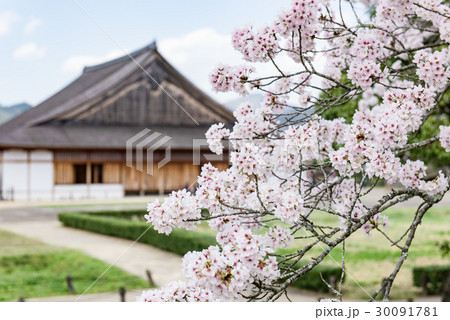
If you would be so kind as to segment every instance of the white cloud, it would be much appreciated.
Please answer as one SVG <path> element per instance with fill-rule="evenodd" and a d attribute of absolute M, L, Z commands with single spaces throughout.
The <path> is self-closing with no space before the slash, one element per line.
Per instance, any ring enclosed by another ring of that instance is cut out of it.
<path fill-rule="evenodd" d="M 213 91 L 209 83 L 208 76 L 214 67 L 222 63 L 224 64 L 237 65 L 242 64 L 239 53 L 232 48 L 230 35 L 219 34 L 213 28 L 200 29 L 179 37 L 165 39 L 157 43 L 158 49 L 165 58 L 179 71 L 191 80 L 194 84 L 214 98 L 221 101 L 228 100 L 237 96 L 236 94 L 228 93 L 226 94 L 222 93 L 218 94 Z"/>
<path fill-rule="evenodd" d="M 158 43 L 158 47 L 163 56 L 169 60 L 180 72 L 191 80 L 197 86 L 215 99 L 221 102 L 226 102 L 240 96 L 234 93 L 217 93 L 211 89 L 209 82 L 209 75 L 213 68 L 220 64 L 235 65 L 253 65 L 258 73 L 254 76 L 261 76 L 278 73 L 273 65 L 269 63 L 250 63 L 243 60 L 241 54 L 233 49 L 231 41 L 231 35 L 225 35 L 217 33 L 213 28 L 206 28 L 194 31 L 180 37 L 165 39 Z M 281 55 L 277 57 L 277 64 L 285 71 L 292 72 L 299 71 L 299 65 L 285 55 Z"/>
<path fill-rule="evenodd" d="M 7 11 L 5 12 L 0 13 L 0 36 L 8 34 L 11 32 L 12 25 L 19 19 L 18 15 L 13 12 Z"/>
<path fill-rule="evenodd" d="M 116 58 L 126 54 L 121 50 L 115 50 L 110 52 L 104 56 L 82 55 L 70 57 L 64 62 L 61 69 L 63 73 L 76 75 L 81 73 L 84 67 L 87 66 L 99 64 Z"/>
<path fill-rule="evenodd" d="M 25 33 L 30 35 L 31 34 L 35 33 L 34 32 L 38 27 L 42 25 L 42 21 L 36 18 L 33 18 L 29 20 L 25 26 Z"/>
<path fill-rule="evenodd" d="M 42 58 L 45 54 L 47 49 L 43 46 L 39 46 L 35 44 L 37 43 L 32 42 L 28 42 L 28 43 L 22 45 L 16 49 L 13 53 L 13 58 L 16 60 L 33 60 Z"/>

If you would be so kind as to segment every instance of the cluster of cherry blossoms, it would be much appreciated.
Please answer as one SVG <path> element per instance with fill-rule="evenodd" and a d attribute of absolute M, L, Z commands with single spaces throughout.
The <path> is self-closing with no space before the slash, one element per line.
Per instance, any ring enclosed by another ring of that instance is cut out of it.
<path fill-rule="evenodd" d="M 315 37 L 319 35 L 319 19 L 322 9 L 318 0 L 300 0 L 298 1 L 293 1 L 292 6 L 287 10 L 282 11 L 274 22 L 274 28 L 278 34 L 286 39 L 285 48 L 289 51 L 289 56 L 297 62 L 301 60 L 301 54 L 315 48 Z"/>
<path fill-rule="evenodd" d="M 450 53 L 446 48 L 441 51 L 436 51 L 432 53 L 428 50 L 421 50 L 416 53 L 413 61 L 418 67 L 417 74 L 419 78 L 432 87 L 434 87 L 440 90 L 444 89 L 448 84 L 448 80 L 450 76 L 450 70 L 449 66 L 450 62 Z"/>
<path fill-rule="evenodd" d="M 383 27 L 388 30 L 395 30 L 399 25 L 407 23 L 409 18 L 414 15 L 424 20 L 432 23 L 440 32 L 441 39 L 448 42 L 449 41 L 448 32 L 449 24 L 448 17 L 450 10 L 443 0 L 423 0 L 419 2 L 412 0 L 400 0 L 396 1 L 386 0 L 378 0 L 376 10 L 377 14 L 374 23 Z"/>
<path fill-rule="evenodd" d="M 343 175 L 351 176 L 364 170 L 369 178 L 376 177 L 385 179 L 389 183 L 399 182 L 408 187 L 413 185 L 407 180 L 401 178 L 406 175 L 415 175 L 414 166 L 407 164 L 403 165 L 393 150 L 406 146 L 407 140 L 407 134 L 416 130 L 420 127 L 424 114 L 434 106 L 434 94 L 432 90 L 418 86 L 405 90 L 393 89 L 385 93 L 382 104 L 369 110 L 356 112 L 353 118 L 353 123 L 349 125 L 344 135 L 345 145 L 339 149 L 330 153 L 330 159 L 334 167 Z M 448 187 L 448 182 L 441 171 L 437 178 L 430 182 L 418 181 L 414 186 L 432 194 L 443 193 Z M 426 169 L 423 164 L 419 167 Z M 425 173 L 418 178 L 423 178 Z"/>
<path fill-rule="evenodd" d="M 449 41 L 448 6 L 439 0 L 414 1 L 410 0 L 380 0 L 376 5 L 376 14 L 369 24 L 350 27 L 336 20 L 340 15 L 334 11 L 327 0 L 297 0 L 288 10 L 283 10 L 273 23 L 256 32 L 250 27 L 235 29 L 231 43 L 246 61 L 274 63 L 278 75 L 252 79 L 255 70 L 251 67 L 218 66 L 209 76 L 214 89 L 221 92 L 233 91 L 244 95 L 255 89 L 264 90 L 264 100 L 260 107 L 242 103 L 234 112 L 235 122 L 231 127 L 221 123 L 212 125 L 205 135 L 211 151 L 219 155 L 224 153 L 224 141 L 229 141 L 229 168 L 221 171 L 209 163 L 202 166 L 195 194 L 184 190 L 174 192 L 161 203 L 157 201 L 149 204 L 146 219 L 161 233 L 170 234 L 173 228 L 195 229 L 200 220 L 207 220 L 210 228 L 215 231 L 218 245 L 184 255 L 182 266 L 186 281 L 172 283 L 162 289 L 145 291 L 139 301 L 234 301 L 242 299 L 245 293 L 260 292 L 261 288 L 277 286 L 285 273 L 294 278 L 291 270 L 280 265 L 277 250 L 289 248 L 294 239 L 317 237 L 317 241 L 359 230 L 368 236 L 389 226 L 389 217 L 383 214 L 385 206 L 372 207 L 362 199 L 366 188 L 381 181 L 437 199 L 449 190 L 449 177 L 440 171 L 432 176 L 424 161 L 407 159 L 403 152 L 439 140 L 442 147 L 450 153 L 450 126 L 440 126 L 438 136 L 416 145 L 410 141 L 438 104 L 448 86 L 450 75 L 450 53 L 439 41 Z M 327 109 L 338 108 L 351 101 L 358 106 L 350 118 L 325 118 Z M 283 70 L 275 61 L 284 52 L 298 64 L 300 70 Z M 317 227 L 315 220 L 318 211 L 339 217 L 335 225 Z M 320 53 L 326 58 L 325 67 L 314 66 L 315 60 L 320 61 Z M 438 45 L 424 46 L 439 33 Z M 419 27 L 411 29 L 412 21 L 420 20 Z M 299 250 L 294 265 L 305 253 Z M 431 26 L 422 31 L 422 21 Z M 336 97 L 338 90 L 345 92 Z"/>
<path fill-rule="evenodd" d="M 343 134 L 347 126 L 342 118 L 340 118 L 333 120 L 327 120 L 317 117 L 315 117 L 305 124 L 300 126 L 290 126 L 287 130 L 283 132 L 283 136 L 286 142 L 285 149 L 294 158 L 302 159 L 302 161 L 310 162 L 316 159 L 323 159 L 327 158 L 330 152 L 334 151 L 333 143 L 343 143 Z M 300 164 L 296 160 L 295 165 Z"/>
<path fill-rule="evenodd" d="M 258 221 L 246 220 L 231 217 L 212 219 L 209 224 L 211 228 L 217 232 L 217 241 L 220 246 L 212 246 L 200 252 L 190 252 L 183 257 L 183 272 L 187 281 L 174 283 L 162 289 L 145 291 L 139 299 L 141 301 L 234 301 L 240 299 L 242 293 L 251 288 L 254 281 L 269 283 L 276 280 L 280 273 L 275 257 L 267 255 L 280 248 L 285 248 L 289 245 L 293 238 L 289 230 L 278 226 L 269 228 L 268 232 L 264 234 L 255 233 L 252 229 L 256 230 L 260 229 Z M 205 178 L 202 188 L 196 195 L 184 194 L 191 201 L 184 201 L 185 209 L 191 212 L 196 212 L 199 216 L 201 211 L 198 207 L 207 207 L 213 212 L 227 212 L 226 208 L 220 208 L 221 205 L 216 196 L 223 193 L 218 185 L 222 186 L 224 196 L 227 191 L 231 192 L 224 183 L 225 176 L 221 174 L 217 180 L 209 180 L 216 188 L 207 191 L 217 195 L 213 196 L 205 194 L 205 188 L 208 184 Z M 167 224 L 174 222 L 171 218 L 150 214 L 147 218 L 152 222 L 156 230 L 167 233 Z M 164 203 L 179 208 L 181 204 L 179 194 L 174 191 Z M 242 223 L 249 227 L 243 229 Z M 154 208 L 150 208 L 151 213 L 155 212 Z M 158 221 L 167 220 L 165 224 Z"/>
<path fill-rule="evenodd" d="M 169 234 L 171 233 L 173 227 L 180 227 L 189 230 L 195 229 L 196 222 L 188 221 L 199 218 L 201 218 L 201 213 L 191 209 L 196 205 L 195 201 L 190 192 L 184 189 L 177 192 L 173 192 L 170 198 L 170 201 L 166 201 L 161 204 L 156 201 L 148 204 L 147 211 L 150 213 L 144 217 L 152 223 L 156 230 L 162 233 Z"/>
<path fill-rule="evenodd" d="M 144 291 L 141 295 L 137 297 L 137 302 L 213 302 L 217 301 L 210 290 L 204 289 L 197 286 L 190 286 L 185 282 L 181 281 L 177 281 L 168 283 L 165 287 L 160 290 L 150 290 Z"/>
<path fill-rule="evenodd" d="M 268 27 L 264 27 L 259 32 L 255 33 L 249 28 L 238 29 L 234 32 L 232 42 L 234 48 L 242 54 L 246 60 L 254 62 L 260 61 L 262 62 L 266 62 L 277 53 L 278 47 L 278 42 L 275 36 L 275 29 Z"/>
<path fill-rule="evenodd" d="M 348 72 L 348 76 L 352 81 L 352 83 L 360 87 L 364 90 L 371 87 L 375 79 L 379 79 L 381 75 L 381 70 L 379 65 L 372 60 L 355 60 L 350 64 Z"/>
<path fill-rule="evenodd" d="M 230 133 L 229 129 L 225 128 L 223 123 L 218 123 L 220 124 L 215 124 L 211 126 L 208 130 L 205 135 L 207 139 L 207 142 L 211 150 L 215 153 L 219 155 L 223 153 L 223 143 L 222 143 L 224 138 L 230 135 Z"/>
<path fill-rule="evenodd" d="M 210 75 L 210 81 L 213 86 L 217 91 L 221 92 L 234 91 L 244 95 L 248 93 L 248 87 L 247 82 L 249 75 L 253 72 L 253 68 L 249 67 L 242 66 L 238 67 L 232 67 L 224 65 L 221 65 L 214 70 Z"/>

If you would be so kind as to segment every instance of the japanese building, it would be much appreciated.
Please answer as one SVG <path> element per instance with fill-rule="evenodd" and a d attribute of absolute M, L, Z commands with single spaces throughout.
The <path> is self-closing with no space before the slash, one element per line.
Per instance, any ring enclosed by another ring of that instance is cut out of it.
<path fill-rule="evenodd" d="M 81 76 L 63 89 L 35 107 L 0 126 L 0 182 L 2 199 L 58 199 L 113 198 L 130 194 L 139 195 L 154 193 L 162 193 L 192 185 L 199 174 L 201 164 L 207 162 L 209 150 L 204 141 L 205 133 L 212 123 L 222 122 L 228 124 L 234 121 L 232 113 L 203 93 L 168 63 L 157 50 L 154 43 L 130 54 L 105 63 L 85 68 Z M 222 168 L 227 167 L 227 151 L 224 158 L 214 164 Z"/>

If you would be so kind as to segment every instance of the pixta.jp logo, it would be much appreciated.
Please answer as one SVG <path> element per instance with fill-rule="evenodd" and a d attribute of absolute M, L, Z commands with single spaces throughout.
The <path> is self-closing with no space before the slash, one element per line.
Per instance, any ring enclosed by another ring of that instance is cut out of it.
<path fill-rule="evenodd" d="M 154 154 L 156 150 L 162 147 L 173 138 L 172 137 L 163 135 L 160 133 L 146 128 L 135 135 L 126 141 L 126 166 L 132 168 L 135 163 L 137 171 L 144 172 L 144 164 L 146 164 L 145 172 L 150 175 L 153 175 Z M 171 147 L 166 145 L 163 158 L 158 162 L 157 166 L 158 170 L 171 161 Z"/>

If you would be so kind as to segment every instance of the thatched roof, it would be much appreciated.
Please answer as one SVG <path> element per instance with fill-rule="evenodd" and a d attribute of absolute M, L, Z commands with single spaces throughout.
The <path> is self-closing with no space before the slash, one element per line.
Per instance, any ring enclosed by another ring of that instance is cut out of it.
<path fill-rule="evenodd" d="M 0 126 L 0 148 L 12 147 L 58 149 L 125 149 L 126 140 L 146 128 L 174 138 L 169 143 L 174 148 L 187 149 L 192 148 L 192 139 L 201 139 L 210 124 L 217 122 L 231 123 L 235 120 L 229 111 L 202 92 L 170 65 L 157 51 L 156 44 L 153 43 L 130 54 L 105 63 L 85 68 L 81 76 L 66 87 L 40 104 L 8 122 Z"/>

